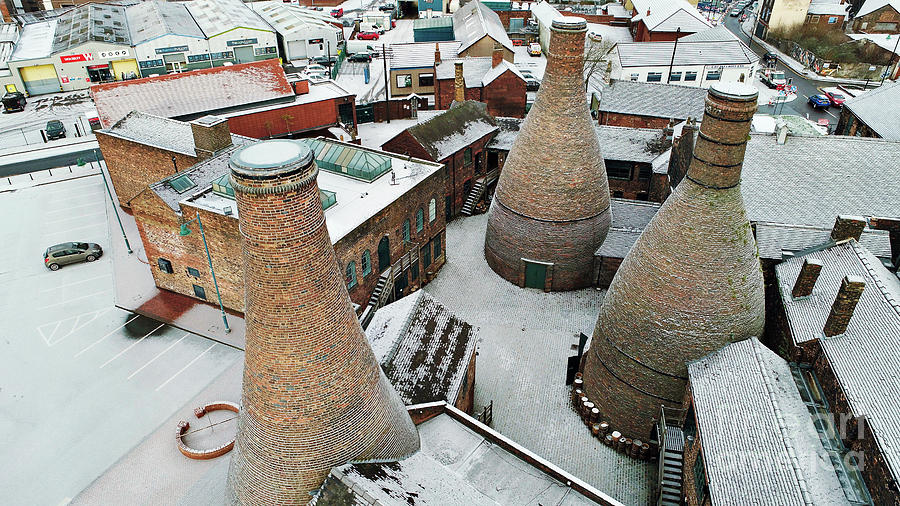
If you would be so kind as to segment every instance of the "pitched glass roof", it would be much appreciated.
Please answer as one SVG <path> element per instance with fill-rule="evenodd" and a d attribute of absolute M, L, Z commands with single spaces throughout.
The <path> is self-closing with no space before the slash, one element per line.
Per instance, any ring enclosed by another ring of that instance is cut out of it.
<path fill-rule="evenodd" d="M 306 141 L 313 152 L 317 165 L 321 169 L 362 179 L 369 181 L 373 181 L 391 169 L 391 161 L 389 157 L 343 144 L 332 143 L 318 139 L 307 139 Z"/>

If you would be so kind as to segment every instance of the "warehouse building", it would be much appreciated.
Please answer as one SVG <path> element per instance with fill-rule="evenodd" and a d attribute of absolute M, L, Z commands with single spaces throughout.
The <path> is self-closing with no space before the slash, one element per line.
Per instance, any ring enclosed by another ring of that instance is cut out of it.
<path fill-rule="evenodd" d="M 278 56 L 275 31 L 240 0 L 193 0 L 185 4 L 196 22 L 208 40 L 210 57 L 213 66 L 222 66 L 225 62 L 238 63 L 246 63 Z"/>
<path fill-rule="evenodd" d="M 127 8 L 126 15 L 134 50 L 142 77 L 211 67 L 209 46 L 203 32 L 194 20 L 184 3 L 178 3 L 152 0 L 142 2 Z"/>
<path fill-rule="evenodd" d="M 276 30 L 278 45 L 281 49 L 281 53 L 287 61 L 292 61 L 323 56 L 335 56 L 344 44 L 343 30 L 325 19 L 323 15 L 317 11 L 311 11 L 298 6 L 281 2 L 267 1 L 265 2 L 254 2 L 247 5 Z"/>

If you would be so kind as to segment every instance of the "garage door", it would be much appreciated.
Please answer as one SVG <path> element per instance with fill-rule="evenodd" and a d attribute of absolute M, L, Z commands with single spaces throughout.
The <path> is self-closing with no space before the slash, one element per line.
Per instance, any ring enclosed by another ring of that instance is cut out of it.
<path fill-rule="evenodd" d="M 111 61 L 114 77 L 117 80 L 123 80 L 123 75 L 125 79 L 137 77 L 140 77 L 138 66 L 136 60 L 132 59 L 125 60 Z"/>
<path fill-rule="evenodd" d="M 289 41 L 287 49 L 288 55 L 288 59 L 292 61 L 301 59 L 307 57 L 306 45 L 306 41 Z"/>
<path fill-rule="evenodd" d="M 234 48 L 234 52 L 237 63 L 244 63 L 251 62 L 255 61 L 253 47 L 251 46 L 240 46 Z"/>
<path fill-rule="evenodd" d="M 59 92 L 61 88 L 55 69 L 53 65 L 40 65 L 36 66 L 24 67 L 20 69 L 20 74 L 27 92 L 31 95 L 35 95 Z"/>

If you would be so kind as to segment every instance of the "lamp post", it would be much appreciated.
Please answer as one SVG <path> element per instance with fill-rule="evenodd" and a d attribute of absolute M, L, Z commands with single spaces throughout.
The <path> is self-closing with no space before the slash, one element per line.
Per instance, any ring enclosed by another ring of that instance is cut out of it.
<path fill-rule="evenodd" d="M 668 85 L 670 82 L 670 80 L 673 69 L 674 61 L 676 53 L 679 35 L 680 35 L 681 28 L 677 26 L 676 32 L 673 49 L 672 56 L 670 62 L 669 71 L 666 82 Z"/>
<path fill-rule="evenodd" d="M 231 330 L 228 324 L 226 315 L 222 301 L 208 246 L 205 235 L 200 216 L 198 211 L 196 218 L 187 221 L 182 223 L 180 229 L 179 234 L 182 236 L 186 236 L 191 234 L 191 230 L 187 227 L 191 222 L 196 221 L 198 224 L 203 242 L 216 293 L 226 333 L 230 333 Z"/>

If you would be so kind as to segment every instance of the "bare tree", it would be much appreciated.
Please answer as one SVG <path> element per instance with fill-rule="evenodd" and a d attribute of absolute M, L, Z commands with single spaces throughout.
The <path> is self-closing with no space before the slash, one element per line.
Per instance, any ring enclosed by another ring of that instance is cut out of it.
<path fill-rule="evenodd" d="M 598 40 L 588 35 L 585 42 L 584 65 L 584 70 L 585 90 L 587 91 L 591 78 L 596 74 L 606 72 L 609 64 L 609 53 L 615 46 L 615 42 L 600 38 Z"/>

